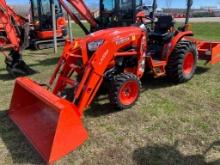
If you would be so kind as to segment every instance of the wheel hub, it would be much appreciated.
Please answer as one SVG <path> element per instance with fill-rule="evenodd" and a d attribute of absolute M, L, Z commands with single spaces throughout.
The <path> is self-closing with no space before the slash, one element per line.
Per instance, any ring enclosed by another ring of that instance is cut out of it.
<path fill-rule="evenodd" d="M 188 74 L 192 73 L 194 66 L 195 60 L 192 52 L 188 52 L 185 56 L 183 64 L 183 73 L 187 75 Z"/>
<path fill-rule="evenodd" d="M 138 89 L 139 89 L 138 85 L 135 81 L 131 81 L 126 83 L 121 87 L 119 94 L 119 98 L 122 104 L 126 105 L 130 105 L 131 104 L 137 99 L 138 95 Z"/>

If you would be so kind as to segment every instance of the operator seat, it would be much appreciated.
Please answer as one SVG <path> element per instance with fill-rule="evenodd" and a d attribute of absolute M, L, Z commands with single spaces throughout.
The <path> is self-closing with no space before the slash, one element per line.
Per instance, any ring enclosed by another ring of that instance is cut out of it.
<path fill-rule="evenodd" d="M 165 16 L 160 16 L 159 15 L 158 20 L 155 24 L 155 26 L 154 31 L 150 32 L 149 35 L 150 40 L 155 40 L 159 42 L 165 43 L 169 41 L 173 37 L 174 33 L 169 31 L 171 27 L 174 27 L 174 20 L 172 16 L 170 15 L 163 15 Z"/>

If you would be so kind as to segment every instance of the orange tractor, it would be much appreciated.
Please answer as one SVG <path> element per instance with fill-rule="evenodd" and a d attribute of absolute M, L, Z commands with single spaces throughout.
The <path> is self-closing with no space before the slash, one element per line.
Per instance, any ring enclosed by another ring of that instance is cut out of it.
<path fill-rule="evenodd" d="M 153 31 L 142 24 L 137 26 L 112 28 L 95 32 L 82 38 L 76 39 L 72 41 L 67 40 L 60 58 L 48 86 L 41 85 L 27 78 L 17 78 L 9 112 L 10 117 L 44 159 L 47 163 L 52 163 L 78 147 L 88 138 L 88 134 L 83 125 L 82 119 L 84 110 L 91 104 L 99 89 L 102 84 L 106 83 L 111 87 L 109 93 L 110 102 L 118 109 L 124 109 L 132 107 L 138 99 L 140 93 L 141 83 L 140 79 L 148 69 L 155 77 L 168 76 L 173 82 L 180 83 L 185 82 L 191 79 L 195 73 L 197 60 L 199 58 L 205 59 L 214 63 L 220 62 L 219 54 L 220 50 L 220 43 L 197 42 L 189 37 L 194 34 L 186 29 L 187 25 L 178 29 L 174 27 L 173 17 L 169 16 L 159 16 L 157 21 L 153 22 Z M 193 5 L 188 1 L 188 9 Z M 154 1 L 154 9 L 156 5 L 156 0 Z M 73 13 L 68 13 L 73 17 Z"/>

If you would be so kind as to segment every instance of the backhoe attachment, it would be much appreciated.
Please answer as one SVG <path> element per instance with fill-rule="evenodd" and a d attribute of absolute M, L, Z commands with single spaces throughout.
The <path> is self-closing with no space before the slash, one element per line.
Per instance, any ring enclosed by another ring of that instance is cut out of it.
<path fill-rule="evenodd" d="M 6 69 L 8 72 L 10 74 L 17 77 L 17 76 L 21 76 L 30 75 L 36 73 L 36 71 L 35 71 L 28 66 L 24 61 L 22 58 L 22 55 L 17 51 L 11 50 L 11 51 L 8 56 L 7 54 L 5 58 Z"/>
<path fill-rule="evenodd" d="M 10 7 L 6 4 L 5 0 L 0 0 L 0 51 L 4 53 L 3 54 L 5 57 L 6 68 L 9 73 L 16 76 L 22 76 L 32 74 L 34 73 L 34 71 L 28 67 L 22 58 L 21 52 L 29 46 L 29 33 L 30 29 L 29 27 L 29 23 L 26 19 L 21 16 L 20 16 Z M 11 52 L 9 54 L 5 53 L 7 52 Z"/>

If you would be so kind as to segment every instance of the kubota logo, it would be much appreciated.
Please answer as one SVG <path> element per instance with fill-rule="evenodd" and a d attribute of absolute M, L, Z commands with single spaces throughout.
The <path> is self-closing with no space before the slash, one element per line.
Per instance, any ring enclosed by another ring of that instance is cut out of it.
<path fill-rule="evenodd" d="M 108 48 L 103 55 L 101 57 L 99 63 L 100 66 L 106 58 L 109 52 Z"/>
<path fill-rule="evenodd" d="M 116 40 L 116 45 L 119 45 L 124 43 L 130 40 L 130 37 L 125 37 L 127 38 L 121 38 Z"/>

